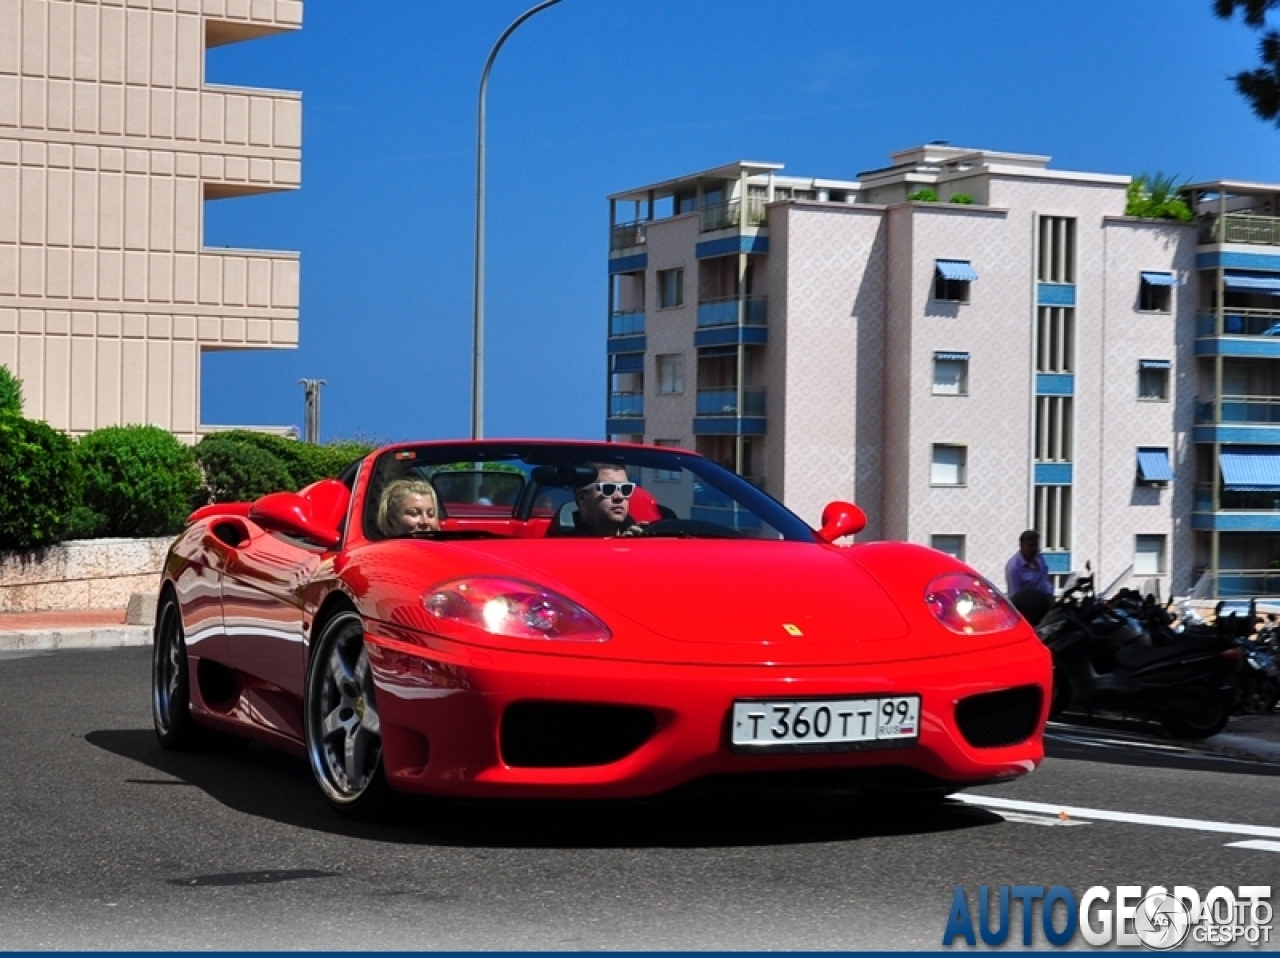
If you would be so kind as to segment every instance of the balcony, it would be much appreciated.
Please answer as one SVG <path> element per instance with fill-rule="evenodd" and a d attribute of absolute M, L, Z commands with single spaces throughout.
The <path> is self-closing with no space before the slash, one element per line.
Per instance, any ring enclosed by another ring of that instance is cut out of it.
<path fill-rule="evenodd" d="M 742 416 L 761 417 L 765 416 L 765 390 L 747 390 L 744 394 L 744 410 L 739 413 L 736 388 L 700 388 L 697 395 L 696 416 L 703 417 L 723 416 L 728 417 Z"/>
<path fill-rule="evenodd" d="M 1219 504 L 1216 511 L 1213 506 L 1213 486 L 1208 484 L 1198 484 L 1195 488 L 1194 512 L 1280 512 L 1280 491 L 1248 491 L 1224 489 L 1219 492 Z"/>
<path fill-rule="evenodd" d="M 734 227 L 764 225 L 767 217 L 765 208 L 766 198 L 762 196 L 751 196 L 746 201 L 745 222 L 743 217 L 742 200 L 733 200 L 704 207 L 701 211 L 701 231 L 705 232 Z"/>
<path fill-rule="evenodd" d="M 1211 219 L 1202 224 L 1199 240 L 1201 245 L 1220 244 L 1239 244 L 1273 246 L 1280 246 L 1280 217 L 1245 214 L 1229 214 Z"/>
<path fill-rule="evenodd" d="M 609 334 L 610 338 L 645 335 L 645 310 L 626 310 L 616 311 L 611 314 L 609 322 Z"/>
<path fill-rule="evenodd" d="M 711 328 L 738 325 L 739 300 L 737 296 L 698 301 L 697 324 L 698 328 Z M 749 297 L 745 300 L 743 314 L 743 325 L 752 326 L 767 326 L 767 297 Z"/>
<path fill-rule="evenodd" d="M 1223 315 L 1223 335 L 1236 336 L 1272 337 L 1280 338 L 1280 309 L 1231 308 Z M 1216 316 L 1211 313 L 1199 313 L 1196 320 L 1196 335 L 1200 338 L 1216 336 Z"/>
<path fill-rule="evenodd" d="M 644 416 L 644 401 L 643 393 L 635 392 L 615 392 L 610 394 L 609 405 L 609 419 L 638 419 Z"/>
<path fill-rule="evenodd" d="M 646 241 L 646 224 L 642 221 L 636 221 L 616 225 L 611 228 L 610 241 L 610 251 L 614 252 L 644 245 Z"/>
<path fill-rule="evenodd" d="M 1200 424 L 1241 424 L 1280 425 L 1280 397 L 1224 396 L 1221 403 L 1221 416 L 1216 413 L 1214 399 L 1197 399 L 1195 406 L 1195 423 Z"/>

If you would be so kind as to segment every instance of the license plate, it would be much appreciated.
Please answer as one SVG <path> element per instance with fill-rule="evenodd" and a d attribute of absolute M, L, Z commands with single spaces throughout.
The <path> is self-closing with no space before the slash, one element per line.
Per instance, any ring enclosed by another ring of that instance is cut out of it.
<path fill-rule="evenodd" d="M 746 751 L 836 751 L 910 744 L 918 739 L 920 702 L 918 695 L 832 699 L 736 701 L 732 707 L 731 747 Z"/>

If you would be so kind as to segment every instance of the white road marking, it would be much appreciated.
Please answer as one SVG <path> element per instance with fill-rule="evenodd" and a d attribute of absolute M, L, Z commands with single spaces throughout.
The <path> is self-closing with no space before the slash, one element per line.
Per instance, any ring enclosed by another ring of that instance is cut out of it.
<path fill-rule="evenodd" d="M 1280 842 L 1257 839 L 1228 843 L 1225 847 L 1231 847 L 1276 852 L 1280 853 Z"/>
<path fill-rule="evenodd" d="M 1055 816 L 1066 813 L 1069 817 L 1155 826 L 1178 829 L 1247 836 L 1266 839 L 1280 839 L 1280 827 L 1261 826 L 1115 811 L 1067 805 L 1058 805 L 1007 799 L 966 793 L 951 796 L 960 801 L 999 810 L 1005 809 L 1013 811 Z"/>

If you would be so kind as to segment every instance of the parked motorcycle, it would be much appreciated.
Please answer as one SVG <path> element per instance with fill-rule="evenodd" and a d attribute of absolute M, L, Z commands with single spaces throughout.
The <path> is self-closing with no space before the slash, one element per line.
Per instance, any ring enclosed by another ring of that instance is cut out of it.
<path fill-rule="evenodd" d="M 1204 738 L 1219 733 L 1228 722 L 1236 703 L 1236 675 L 1242 658 L 1237 639 L 1254 631 L 1255 615 L 1223 615 L 1210 624 L 1174 616 L 1153 598 L 1125 589 L 1109 602 L 1095 594 L 1092 574 L 1076 575 L 1035 630 L 1054 656 L 1054 685 L 1051 715 L 1058 715 L 1069 708 L 1116 711 L 1156 717 L 1170 734 L 1180 738 Z"/>
<path fill-rule="evenodd" d="M 1273 711 L 1280 700 L 1280 668 L 1277 664 L 1276 654 L 1280 649 L 1280 625 L 1273 616 L 1252 639 L 1241 641 L 1242 665 L 1239 675 L 1239 688 L 1236 707 L 1237 712 L 1244 714 L 1263 714 Z"/>

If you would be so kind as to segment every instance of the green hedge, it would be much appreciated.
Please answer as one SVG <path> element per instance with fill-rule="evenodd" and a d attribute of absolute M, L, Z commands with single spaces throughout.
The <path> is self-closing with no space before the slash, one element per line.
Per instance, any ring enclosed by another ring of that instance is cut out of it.
<path fill-rule="evenodd" d="M 6 366 L 0 365 L 0 416 L 7 413 L 21 416 L 23 407 L 22 383 Z"/>
<path fill-rule="evenodd" d="M 335 477 L 350 464 L 368 454 L 374 447 L 361 442 L 345 441 L 322 446 L 304 443 L 276 435 L 246 430 L 229 430 L 208 435 L 194 447 L 194 454 L 203 471 L 210 502 L 250 501 L 270 491 L 296 491 L 320 479 Z"/>
<path fill-rule="evenodd" d="M 10 412 L 0 413 L 0 476 L 4 476 L 0 496 L 0 549 L 24 549 L 52 544 L 65 538 L 69 515 L 82 494 L 82 473 L 74 452 L 74 443 L 68 436 L 42 422 L 25 419 Z"/>
<path fill-rule="evenodd" d="M 202 479 L 190 448 L 163 429 L 153 426 L 115 426 L 97 430 L 83 437 L 76 445 L 76 454 L 84 473 L 84 507 L 92 516 L 77 515 L 85 525 L 73 531 L 83 535 L 145 537 L 169 535 L 180 531 L 202 486 Z"/>

